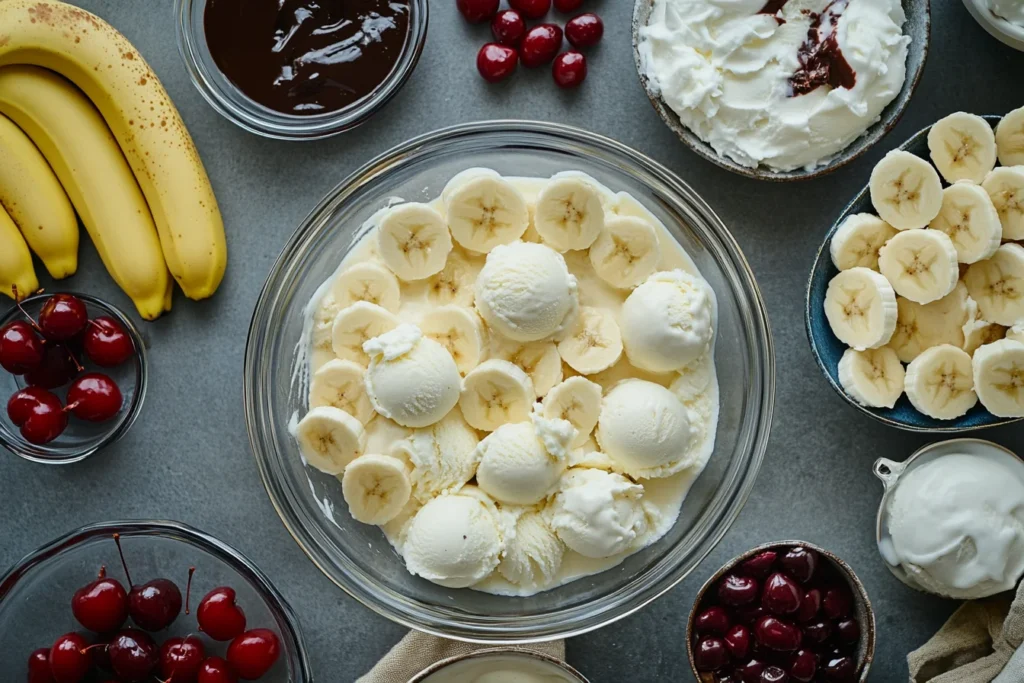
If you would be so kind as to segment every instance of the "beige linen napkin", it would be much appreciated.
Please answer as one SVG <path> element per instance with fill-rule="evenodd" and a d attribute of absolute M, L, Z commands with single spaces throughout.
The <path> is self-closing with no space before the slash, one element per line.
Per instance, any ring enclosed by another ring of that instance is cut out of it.
<path fill-rule="evenodd" d="M 478 645 L 443 639 L 415 631 L 411 631 L 397 644 L 365 675 L 357 680 L 356 683 L 408 683 L 410 678 L 435 662 L 454 656 L 466 654 L 482 649 L 491 648 L 495 645 Z M 563 640 L 525 646 L 521 649 L 537 651 L 561 659 L 565 657 L 565 644 Z"/>
<path fill-rule="evenodd" d="M 1011 604 L 1011 596 L 1007 593 L 982 600 L 967 602 L 955 612 L 932 639 L 908 655 L 911 683 L 1021 683 L 1024 679 L 1024 654 L 1015 654 L 1024 640 L 1024 583 L 1021 583 Z"/>

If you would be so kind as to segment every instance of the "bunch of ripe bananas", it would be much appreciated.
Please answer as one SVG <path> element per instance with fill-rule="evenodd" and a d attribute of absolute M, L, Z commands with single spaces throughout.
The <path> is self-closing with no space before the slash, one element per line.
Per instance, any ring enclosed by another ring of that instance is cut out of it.
<path fill-rule="evenodd" d="M 96 15 L 56 0 L 0 0 L 0 292 L 22 296 L 39 289 L 30 251 L 36 254 L 54 279 L 66 278 L 77 269 L 79 233 L 76 211 L 110 274 L 135 304 L 141 317 L 151 321 L 170 309 L 174 280 L 189 299 L 211 297 L 222 279 L 226 264 L 226 244 L 222 220 L 210 183 L 194 145 L 173 103 L 151 69 L 125 37 Z"/>

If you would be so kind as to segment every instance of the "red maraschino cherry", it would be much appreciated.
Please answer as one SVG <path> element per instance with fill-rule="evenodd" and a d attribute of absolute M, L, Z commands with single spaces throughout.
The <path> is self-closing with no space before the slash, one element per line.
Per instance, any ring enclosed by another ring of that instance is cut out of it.
<path fill-rule="evenodd" d="M 236 603 L 236 592 L 231 587 L 218 587 L 209 592 L 201 601 L 197 610 L 197 619 L 200 629 L 211 638 L 218 641 L 229 641 L 245 632 L 246 620 L 244 612 Z"/>

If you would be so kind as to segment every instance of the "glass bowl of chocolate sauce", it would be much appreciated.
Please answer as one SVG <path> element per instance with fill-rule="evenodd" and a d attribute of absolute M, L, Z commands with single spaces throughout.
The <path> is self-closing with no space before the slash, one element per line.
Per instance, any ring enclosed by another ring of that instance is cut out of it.
<path fill-rule="evenodd" d="M 428 21 L 428 0 L 175 0 L 179 48 L 194 85 L 215 110 L 244 129 L 266 137 L 289 140 L 319 139 L 353 129 L 386 104 L 408 80 L 418 61 L 426 37 Z"/>

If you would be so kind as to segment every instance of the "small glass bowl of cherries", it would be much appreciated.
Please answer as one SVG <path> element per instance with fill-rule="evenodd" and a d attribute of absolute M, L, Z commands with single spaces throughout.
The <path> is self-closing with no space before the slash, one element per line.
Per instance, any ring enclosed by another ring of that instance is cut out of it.
<path fill-rule="evenodd" d="M 234 550 L 199 531 L 175 522 L 113 522 L 82 528 L 30 556 L 0 581 L 0 669 L 30 683 L 235 683 L 245 681 L 304 683 L 309 681 L 308 665 L 291 610 L 262 574 Z"/>
<path fill-rule="evenodd" d="M 146 391 L 146 359 L 143 341 L 133 323 L 116 308 L 93 297 L 77 293 L 36 294 L 11 307 L 0 320 L 0 396 L 6 403 L 0 419 L 0 443 L 13 453 L 36 462 L 65 464 L 80 461 L 122 437 L 137 418 Z"/>
<path fill-rule="evenodd" d="M 872 609 L 863 586 L 848 564 L 823 549 L 801 541 L 786 541 L 759 546 L 730 561 L 701 587 L 687 625 L 688 656 L 695 675 L 703 683 L 859 683 L 866 680 L 874 650 L 875 624 Z"/>

